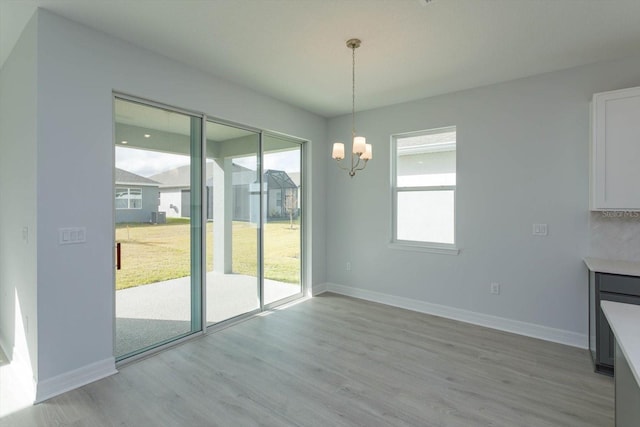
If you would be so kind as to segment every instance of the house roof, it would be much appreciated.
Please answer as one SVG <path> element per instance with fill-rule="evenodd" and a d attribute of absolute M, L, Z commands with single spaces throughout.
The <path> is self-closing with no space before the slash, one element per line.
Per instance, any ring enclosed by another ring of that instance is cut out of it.
<path fill-rule="evenodd" d="M 185 165 L 150 176 L 151 178 L 160 183 L 160 187 L 165 188 L 186 188 L 190 186 L 190 165 Z M 208 186 L 212 185 L 213 179 L 213 165 L 207 161 L 206 181 Z M 233 172 L 238 172 L 251 171 L 249 169 L 234 163 L 233 166 Z"/>
<path fill-rule="evenodd" d="M 119 168 L 115 168 L 115 184 L 133 184 L 151 186 L 158 186 L 160 183 L 152 179 L 144 177 L 128 171 Z"/>
<path fill-rule="evenodd" d="M 297 188 L 297 186 L 290 177 L 285 171 L 268 169 L 264 174 L 266 179 L 265 180 L 268 184 L 269 189 L 280 188 Z"/>
<path fill-rule="evenodd" d="M 296 185 L 298 187 L 300 187 L 301 183 L 301 176 L 300 172 L 288 172 L 288 174 L 291 179 Z"/>
<path fill-rule="evenodd" d="M 190 165 L 184 165 L 151 176 L 151 178 L 159 182 L 161 187 L 190 187 Z"/>

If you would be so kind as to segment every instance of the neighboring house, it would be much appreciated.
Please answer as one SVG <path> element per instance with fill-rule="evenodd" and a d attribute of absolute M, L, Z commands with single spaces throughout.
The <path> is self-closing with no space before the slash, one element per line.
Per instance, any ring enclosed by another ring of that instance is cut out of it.
<path fill-rule="evenodd" d="M 177 218 L 190 218 L 191 212 L 190 165 L 184 165 L 153 175 L 152 178 L 160 183 L 160 195 L 159 210 L 166 212 L 166 217 Z M 207 198 L 207 219 L 213 219 L 213 196 L 212 192 L 213 174 L 213 169 L 212 164 L 208 162 L 206 174 Z"/>
<path fill-rule="evenodd" d="M 159 183 L 159 210 L 165 212 L 167 217 L 174 218 L 178 218 L 182 217 L 186 218 L 190 218 L 190 165 L 185 165 L 150 176 L 150 178 Z M 208 168 L 207 177 L 209 177 L 209 166 Z"/>
<path fill-rule="evenodd" d="M 166 212 L 167 217 L 184 218 L 190 218 L 190 165 L 184 165 L 152 176 L 151 178 L 160 183 L 160 204 L 159 210 Z M 251 184 L 255 182 L 256 172 L 233 163 L 233 220 L 250 221 L 249 193 Z M 207 219 L 213 219 L 213 165 L 208 161 L 206 169 Z"/>
<path fill-rule="evenodd" d="M 288 218 L 292 210 L 294 219 L 298 217 L 299 200 L 298 195 L 298 186 L 285 171 L 271 169 L 264 172 L 264 180 L 267 190 L 267 209 L 268 219 Z"/>
<path fill-rule="evenodd" d="M 300 189 L 302 184 L 301 179 L 301 173 L 299 172 L 289 172 L 288 174 L 291 179 L 295 184 L 298 190 L 297 192 L 299 196 L 301 193 Z M 297 207 L 298 213 L 299 215 L 301 204 L 301 198 L 297 196 Z"/>
<path fill-rule="evenodd" d="M 152 180 L 122 169 L 115 168 L 115 217 L 116 223 L 138 223 L 163 222 L 158 220 L 159 182 Z"/>
<path fill-rule="evenodd" d="M 151 176 L 153 180 L 159 183 L 160 200 L 159 210 L 165 212 L 167 217 L 190 217 L 190 165 L 185 165 Z M 293 209 L 294 217 L 297 217 L 299 211 L 298 186 L 286 172 L 277 170 L 267 170 L 264 174 L 264 179 L 267 190 L 267 195 L 265 199 L 265 209 L 269 219 L 289 217 L 289 209 Z M 233 221 L 250 221 L 256 216 L 252 212 L 252 206 L 258 206 L 256 197 L 258 191 L 255 171 L 233 163 L 232 193 Z M 206 187 L 207 219 L 213 219 L 213 166 L 207 162 Z"/>

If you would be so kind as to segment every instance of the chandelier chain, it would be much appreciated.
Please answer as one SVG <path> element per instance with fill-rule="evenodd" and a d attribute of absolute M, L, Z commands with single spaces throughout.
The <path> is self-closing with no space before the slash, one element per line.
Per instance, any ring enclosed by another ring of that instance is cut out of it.
<path fill-rule="evenodd" d="M 355 53 L 356 45 L 352 46 L 352 142 L 355 135 Z"/>

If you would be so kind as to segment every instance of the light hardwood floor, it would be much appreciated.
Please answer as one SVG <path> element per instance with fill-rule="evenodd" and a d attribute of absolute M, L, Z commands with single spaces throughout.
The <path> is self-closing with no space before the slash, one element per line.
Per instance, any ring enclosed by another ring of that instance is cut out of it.
<path fill-rule="evenodd" d="M 324 294 L 288 308 L 255 318 L 124 367 L 118 374 L 0 419 L 0 426 L 27 427 L 60 425 L 79 426 L 385 426 L 521 426 L 534 427 L 557 426 L 604 427 L 613 426 L 613 380 L 593 373 L 588 351 L 332 294 Z"/>

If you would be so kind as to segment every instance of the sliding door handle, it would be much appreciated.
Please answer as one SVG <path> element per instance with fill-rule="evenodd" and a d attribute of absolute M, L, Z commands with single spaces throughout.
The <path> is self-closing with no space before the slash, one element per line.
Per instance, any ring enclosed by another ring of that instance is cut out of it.
<path fill-rule="evenodd" d="M 122 243 L 118 242 L 116 244 L 116 269 L 119 270 L 121 269 L 121 244 Z"/>

